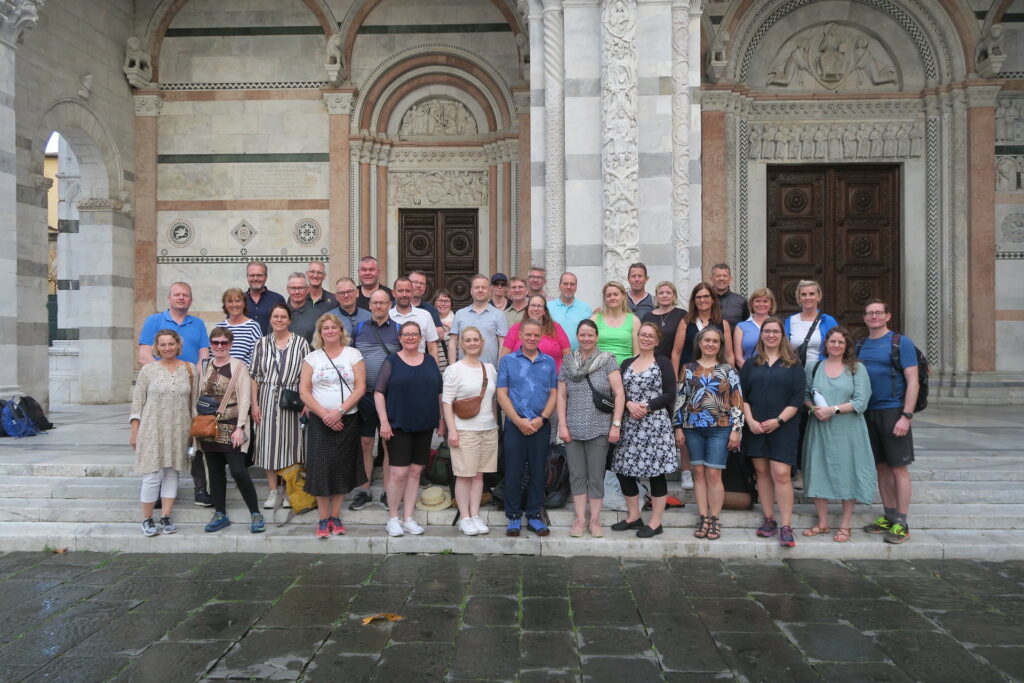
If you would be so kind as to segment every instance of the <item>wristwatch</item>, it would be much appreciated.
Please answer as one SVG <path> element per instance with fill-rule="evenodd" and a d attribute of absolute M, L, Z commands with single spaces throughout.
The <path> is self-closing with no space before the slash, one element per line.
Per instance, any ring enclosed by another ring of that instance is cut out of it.
<path fill-rule="evenodd" d="M 613 420 L 612 422 L 612 426 L 617 427 L 621 427 L 621 421 L 619 420 Z"/>
<path fill-rule="evenodd" d="M 776 418 L 780 426 L 785 424 L 786 421 L 780 416 Z"/>
<path fill-rule="evenodd" d="M 840 414 L 841 411 L 839 406 L 838 405 L 834 407 L 834 414 L 836 415 Z"/>
<path fill-rule="evenodd" d="M 908 419 L 908 420 L 912 420 L 915 413 L 911 412 L 904 411 L 903 413 L 902 411 L 902 416 Z"/>

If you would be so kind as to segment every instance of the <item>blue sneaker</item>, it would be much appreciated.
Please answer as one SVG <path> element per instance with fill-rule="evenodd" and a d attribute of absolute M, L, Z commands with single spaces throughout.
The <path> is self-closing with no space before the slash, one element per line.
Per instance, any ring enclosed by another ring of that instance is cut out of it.
<path fill-rule="evenodd" d="M 538 536 L 546 536 L 550 534 L 550 530 L 541 517 L 532 517 L 527 520 L 527 527 Z"/>
<path fill-rule="evenodd" d="M 521 518 L 515 518 L 508 521 L 506 532 L 506 536 L 511 537 L 517 537 L 520 535 L 521 523 Z"/>
<path fill-rule="evenodd" d="M 265 532 L 265 523 L 263 515 L 257 512 L 258 513 L 252 513 L 251 518 L 251 533 L 255 534 Z"/>
<path fill-rule="evenodd" d="M 205 532 L 215 532 L 225 528 L 231 525 L 230 519 L 222 512 L 215 512 L 210 522 L 205 527 Z"/>

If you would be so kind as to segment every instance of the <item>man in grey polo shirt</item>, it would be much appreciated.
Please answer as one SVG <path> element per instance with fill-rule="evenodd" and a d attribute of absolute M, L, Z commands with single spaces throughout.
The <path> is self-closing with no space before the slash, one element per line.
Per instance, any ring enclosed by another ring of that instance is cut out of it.
<path fill-rule="evenodd" d="M 287 281 L 287 289 L 288 295 L 287 304 L 292 311 L 292 321 L 289 329 L 296 334 L 305 338 L 311 344 L 315 329 L 317 320 L 319 316 L 316 310 L 315 305 L 308 296 L 308 282 L 305 273 L 296 271 L 290 274 Z"/>
<path fill-rule="evenodd" d="M 733 280 L 730 266 L 725 263 L 717 263 L 712 268 L 710 282 L 719 301 L 720 308 L 723 319 L 728 320 L 733 328 L 740 322 L 749 318 L 749 310 L 746 298 L 730 290 L 730 286 Z"/>
<path fill-rule="evenodd" d="M 351 339 L 354 327 L 359 323 L 370 318 L 370 311 L 357 307 L 357 290 L 354 280 L 348 277 L 341 277 L 335 283 L 335 295 L 339 306 L 327 311 L 338 316 Z"/>
<path fill-rule="evenodd" d="M 458 341 L 461 331 L 468 327 L 476 327 L 481 333 L 484 343 L 484 347 L 480 358 L 481 362 L 491 363 L 497 368 L 499 348 L 508 331 L 508 324 L 505 314 L 490 303 L 491 291 L 490 279 L 486 276 L 479 274 L 474 276 L 471 282 L 471 290 L 472 304 L 456 312 L 452 322 L 448 339 L 449 359 L 456 359 L 459 345 Z"/>

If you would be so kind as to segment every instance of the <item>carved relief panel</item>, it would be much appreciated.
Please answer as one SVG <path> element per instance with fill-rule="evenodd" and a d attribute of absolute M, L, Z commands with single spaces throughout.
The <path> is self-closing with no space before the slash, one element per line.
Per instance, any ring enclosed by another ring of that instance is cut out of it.
<path fill-rule="evenodd" d="M 797 311 L 796 288 L 800 279 L 811 279 L 820 282 L 824 295 L 822 309 L 852 328 L 861 329 L 863 307 L 869 299 L 879 298 L 892 302 L 899 302 L 900 244 L 898 166 L 858 166 L 772 167 L 768 168 L 767 245 L 768 286 L 778 295 L 780 316 Z"/>
<path fill-rule="evenodd" d="M 831 22 L 799 31 L 785 42 L 769 70 L 764 85 L 770 89 L 841 92 L 873 90 L 899 90 L 900 76 L 896 63 L 882 44 L 865 32 L 853 27 Z"/>

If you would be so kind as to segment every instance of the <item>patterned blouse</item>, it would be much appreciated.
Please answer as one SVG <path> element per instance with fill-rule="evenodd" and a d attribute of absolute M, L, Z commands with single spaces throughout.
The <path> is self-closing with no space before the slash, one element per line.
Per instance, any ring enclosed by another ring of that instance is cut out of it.
<path fill-rule="evenodd" d="M 684 365 L 682 378 L 679 384 L 675 418 L 675 426 L 684 428 L 705 427 L 732 427 L 737 430 L 745 424 L 742 410 L 743 400 L 739 377 L 733 366 L 723 362 L 708 369 L 694 361 Z"/>

